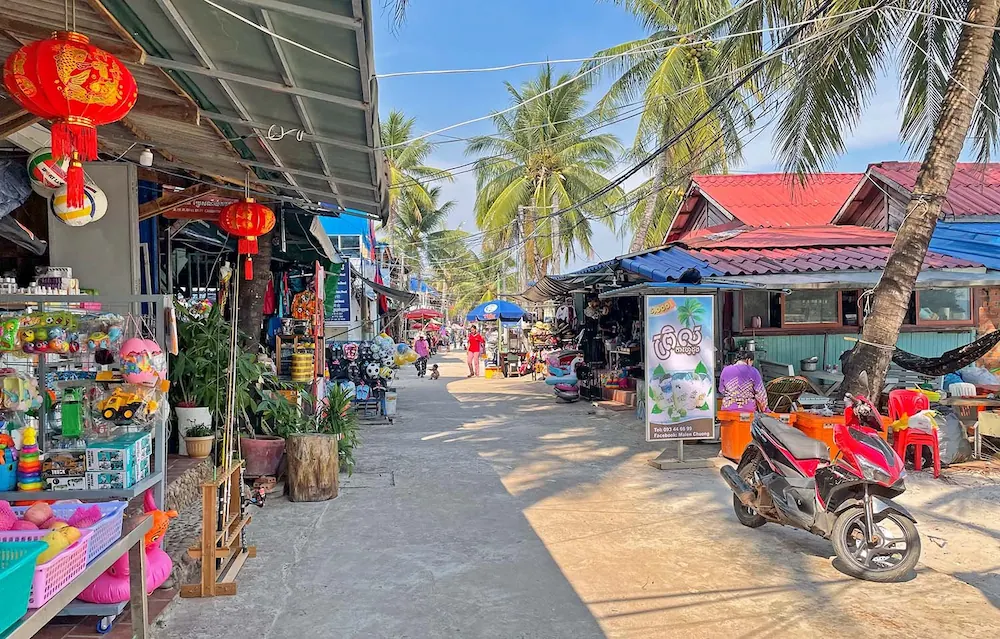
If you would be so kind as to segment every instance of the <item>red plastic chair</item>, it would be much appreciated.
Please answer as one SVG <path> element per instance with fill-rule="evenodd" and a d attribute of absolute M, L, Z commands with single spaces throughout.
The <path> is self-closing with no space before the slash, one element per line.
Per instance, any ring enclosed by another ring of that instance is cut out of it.
<path fill-rule="evenodd" d="M 914 468 L 917 472 L 922 470 L 923 455 L 923 446 L 931 447 L 933 458 L 933 478 L 939 478 L 941 464 L 940 460 L 939 441 L 936 432 L 929 433 L 910 428 L 894 432 L 894 448 L 900 458 L 905 460 L 905 454 L 908 446 L 914 446 Z"/>
<path fill-rule="evenodd" d="M 918 391 L 910 389 L 896 389 L 889 392 L 888 409 L 890 420 L 895 421 L 899 419 L 904 415 L 912 416 L 922 411 L 930 408 L 929 398 L 924 394 Z"/>

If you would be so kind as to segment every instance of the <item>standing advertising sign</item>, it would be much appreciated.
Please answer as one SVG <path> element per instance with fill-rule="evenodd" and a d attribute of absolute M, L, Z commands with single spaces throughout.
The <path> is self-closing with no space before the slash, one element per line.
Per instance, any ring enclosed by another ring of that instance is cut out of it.
<path fill-rule="evenodd" d="M 712 438 L 714 434 L 715 407 L 714 297 L 705 295 L 645 296 L 646 341 L 645 346 L 645 378 L 647 382 L 646 419 L 646 441 L 656 441 Z"/>
<path fill-rule="evenodd" d="M 346 261 L 342 266 L 337 285 L 333 298 L 332 303 L 328 305 L 329 311 L 326 318 L 327 322 L 347 323 L 351 322 L 351 270 Z"/>

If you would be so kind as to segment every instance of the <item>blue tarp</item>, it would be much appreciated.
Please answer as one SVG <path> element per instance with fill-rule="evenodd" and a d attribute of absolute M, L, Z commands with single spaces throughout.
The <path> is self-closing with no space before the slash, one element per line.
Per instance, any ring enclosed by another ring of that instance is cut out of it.
<path fill-rule="evenodd" d="M 514 303 L 503 300 L 492 300 L 483 303 L 471 310 L 467 315 L 467 321 L 474 321 L 500 320 L 514 321 L 522 319 L 527 313 Z"/>
<path fill-rule="evenodd" d="M 1000 269 L 1000 222 L 939 222 L 936 227 L 929 246 L 930 251 L 956 258 L 965 259 L 985 266 L 991 269 Z"/>

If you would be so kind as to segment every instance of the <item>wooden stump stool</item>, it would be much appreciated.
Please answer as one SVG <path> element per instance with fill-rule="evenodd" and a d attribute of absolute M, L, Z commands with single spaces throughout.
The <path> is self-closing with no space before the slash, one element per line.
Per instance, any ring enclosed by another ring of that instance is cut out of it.
<path fill-rule="evenodd" d="M 339 474 L 338 435 L 313 434 L 294 434 L 289 436 L 286 441 L 287 475 L 288 494 L 291 501 L 323 501 L 337 497 L 339 490 Z"/>

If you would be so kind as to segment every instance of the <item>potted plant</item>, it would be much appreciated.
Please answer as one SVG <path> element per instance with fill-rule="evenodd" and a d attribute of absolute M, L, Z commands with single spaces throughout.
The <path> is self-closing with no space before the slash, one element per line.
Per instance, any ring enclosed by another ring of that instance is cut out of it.
<path fill-rule="evenodd" d="M 292 402 L 282 395 L 276 394 L 261 402 L 265 421 L 285 437 L 288 467 L 287 485 L 289 497 L 292 501 L 321 501 L 335 498 L 339 491 L 339 475 L 342 457 L 339 444 L 344 441 L 344 465 L 349 472 L 354 466 L 353 450 L 357 443 L 357 427 L 348 396 L 339 386 L 333 386 L 326 401 L 317 406 L 309 395 L 303 392 L 299 394 L 299 402 Z"/>
<path fill-rule="evenodd" d="M 215 440 L 215 436 L 211 427 L 198 424 L 194 426 L 190 427 L 183 437 L 187 450 L 187 454 L 191 457 L 197 459 L 202 459 L 207 458 L 210 454 Z"/>
<path fill-rule="evenodd" d="M 186 445 L 183 436 L 192 427 L 198 425 L 209 427 L 225 419 L 225 412 L 228 401 L 226 390 L 230 358 L 231 326 L 217 307 L 212 307 L 206 314 L 197 316 L 178 305 L 178 325 L 179 351 L 171 366 L 172 390 L 182 444 L 181 453 L 186 455 Z M 251 416 L 257 409 L 254 393 L 264 372 L 264 367 L 253 352 L 239 352 L 236 358 L 236 392 L 233 403 L 235 418 L 244 426 L 243 431 L 253 432 L 249 427 Z M 251 466 L 259 470 L 258 474 L 274 474 L 285 444 L 282 438 L 263 436 L 258 443 L 241 437 L 241 446 L 248 463 L 248 475 Z M 269 461 L 277 455 L 277 459 L 273 464 Z"/>

